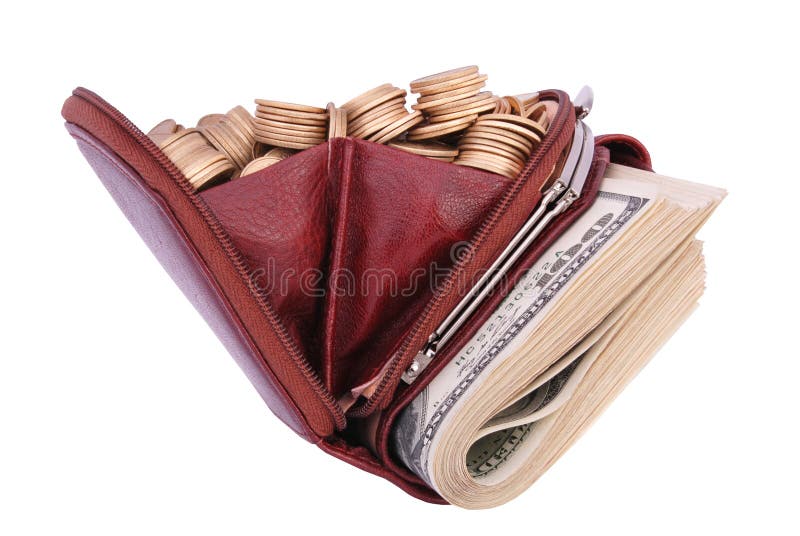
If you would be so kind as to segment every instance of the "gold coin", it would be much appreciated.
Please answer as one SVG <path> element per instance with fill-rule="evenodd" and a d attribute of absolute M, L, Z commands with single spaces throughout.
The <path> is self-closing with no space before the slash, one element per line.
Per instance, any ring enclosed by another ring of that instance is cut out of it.
<path fill-rule="evenodd" d="M 498 98 L 496 102 L 496 106 L 495 113 L 502 114 L 507 114 L 511 112 L 511 108 L 510 104 L 506 100 L 502 98 Z"/>
<path fill-rule="evenodd" d="M 469 84 L 465 84 L 458 87 L 452 88 L 446 91 L 441 91 L 422 95 L 417 99 L 419 103 L 429 102 L 456 95 L 468 95 L 477 93 L 481 88 L 485 86 L 485 77 L 472 80 Z"/>
<path fill-rule="evenodd" d="M 411 90 L 415 93 L 418 93 L 422 96 L 438 93 L 455 89 L 476 83 L 481 80 L 486 81 L 489 77 L 475 73 L 447 81 L 422 87 L 418 87 L 417 91 Z"/>
<path fill-rule="evenodd" d="M 216 149 L 226 155 L 237 168 L 240 168 L 247 163 L 246 160 L 242 163 L 237 156 L 237 151 L 232 146 L 224 134 L 219 133 L 216 129 L 209 128 L 204 132 L 207 138 Z"/>
<path fill-rule="evenodd" d="M 519 139 L 513 139 L 509 137 L 500 136 L 483 132 L 473 132 L 471 128 L 461 137 L 460 142 L 469 143 L 474 143 L 490 145 L 514 152 L 524 160 L 528 158 L 531 152 L 531 146 L 523 143 L 519 143 Z"/>
<path fill-rule="evenodd" d="M 338 131 L 335 137 L 347 137 L 348 133 L 348 125 L 347 112 L 343 109 L 337 107 L 336 113 L 337 117 Z"/>
<path fill-rule="evenodd" d="M 243 134 L 250 140 L 254 140 L 253 131 L 252 133 L 253 128 L 252 124 L 253 120 L 252 116 L 241 106 L 236 106 L 227 113 L 227 116 L 232 120 L 232 124 L 236 124 L 239 131 Z"/>
<path fill-rule="evenodd" d="M 259 142 L 255 142 L 252 149 L 251 160 L 255 159 L 265 155 L 271 148 L 268 146 Z"/>
<path fill-rule="evenodd" d="M 377 96 L 392 90 L 395 87 L 391 84 L 385 83 L 355 97 L 341 106 L 341 108 L 345 109 L 348 113 L 352 110 L 361 106 L 365 103 L 370 101 Z"/>
<path fill-rule="evenodd" d="M 227 117 L 216 124 L 207 126 L 202 131 L 214 146 L 229 156 L 239 169 L 247 164 L 252 148 L 253 143 L 232 124 Z"/>
<path fill-rule="evenodd" d="M 232 165 L 227 159 L 213 164 L 187 178 L 192 186 L 197 190 L 212 185 L 225 179 L 231 175 L 234 170 Z"/>
<path fill-rule="evenodd" d="M 481 117 L 480 121 L 482 125 L 495 127 L 516 133 L 521 135 L 536 143 L 541 143 L 541 138 L 536 133 L 529 129 L 512 122 L 505 120 L 487 119 L 493 114 L 488 114 Z M 524 119 L 517 116 L 510 116 L 506 115 L 505 117 L 516 117 L 519 119 Z"/>
<path fill-rule="evenodd" d="M 288 111 L 313 114 L 325 114 L 325 109 L 313 106 L 277 101 L 258 99 L 254 102 L 260 107 L 276 109 L 280 109 Z"/>
<path fill-rule="evenodd" d="M 410 107 L 426 113 L 440 112 L 446 105 L 451 104 L 458 106 L 463 104 L 465 104 L 459 101 L 475 98 L 477 93 L 468 94 L 456 95 L 440 99 L 440 100 L 424 102 L 417 102 Z"/>
<path fill-rule="evenodd" d="M 370 137 L 368 141 L 373 141 L 376 143 L 385 143 L 394 139 L 424 120 L 424 117 L 421 112 L 413 112 L 385 127 Z"/>
<path fill-rule="evenodd" d="M 388 113 L 372 121 L 360 129 L 350 132 L 351 136 L 366 139 L 382 129 L 393 123 L 409 116 L 408 111 L 404 108 L 392 113 Z"/>
<path fill-rule="evenodd" d="M 479 120 L 471 127 L 467 134 L 479 133 L 491 136 L 500 136 L 510 138 L 518 141 L 524 145 L 529 150 L 533 148 L 535 142 L 528 137 L 506 129 L 495 126 L 485 124 L 483 120 L 485 116 L 480 116 Z"/>
<path fill-rule="evenodd" d="M 513 170 L 521 169 L 524 165 L 524 161 L 513 159 L 503 155 L 485 150 L 488 146 L 482 146 L 477 148 L 467 147 L 459 147 L 459 154 L 456 160 L 462 160 L 469 159 L 490 162 L 494 165 L 500 167 L 504 167 Z"/>
<path fill-rule="evenodd" d="M 457 108 L 453 111 L 440 114 L 431 114 L 427 120 L 432 123 L 447 121 L 470 115 L 493 111 L 496 105 L 493 99 L 490 99 L 485 102 L 479 102 L 460 109 Z"/>
<path fill-rule="evenodd" d="M 276 147 L 266 152 L 264 156 L 268 156 L 272 158 L 283 159 L 287 158 L 297 152 L 290 149 Z"/>
<path fill-rule="evenodd" d="M 238 105 L 228 111 L 227 115 L 236 119 L 240 120 L 246 124 L 253 118 L 248 111 L 241 105 Z"/>
<path fill-rule="evenodd" d="M 513 179 L 519 174 L 519 170 L 512 167 L 503 165 L 491 160 L 470 156 L 464 156 L 463 158 L 461 154 L 454 162 L 455 164 L 478 168 L 483 170 L 492 172 Z"/>
<path fill-rule="evenodd" d="M 336 119 L 336 108 L 334 102 L 329 102 L 326 107 L 328 118 L 327 139 L 329 140 L 335 138 L 337 130 Z"/>
<path fill-rule="evenodd" d="M 503 98 L 509 103 L 511 110 L 511 115 L 518 115 L 522 117 L 526 117 L 526 107 L 523 101 L 517 97 L 513 96 L 507 96 Z"/>
<path fill-rule="evenodd" d="M 244 160 L 246 164 L 252 151 L 252 147 L 255 143 L 254 133 L 251 127 L 247 133 L 238 128 L 232 121 L 229 120 L 221 124 L 222 130 L 226 132 L 234 147 Z"/>
<path fill-rule="evenodd" d="M 326 127 L 315 125 L 298 124 L 259 118 L 255 118 L 253 122 L 254 126 L 253 129 L 263 127 L 270 127 L 276 129 L 301 132 L 312 134 L 323 134 L 327 131 Z"/>
<path fill-rule="evenodd" d="M 202 144 L 185 144 L 171 147 L 163 152 L 179 167 L 184 167 L 199 159 L 207 158 L 211 155 L 216 155 L 218 151 L 203 139 Z"/>
<path fill-rule="evenodd" d="M 537 91 L 533 93 L 530 93 L 517 95 L 517 97 L 521 99 L 527 108 L 539 102 L 540 100 L 540 95 Z"/>
<path fill-rule="evenodd" d="M 497 98 L 490 92 L 481 92 L 475 95 L 461 99 L 454 100 L 454 101 L 437 106 L 433 109 L 429 110 L 428 113 L 433 114 L 441 114 L 454 112 L 477 104 L 490 102 L 495 100 Z"/>
<path fill-rule="evenodd" d="M 529 106 L 526 110 L 526 117 L 535 122 L 540 124 L 542 128 L 546 128 L 548 118 L 547 113 L 547 107 L 544 102 L 539 102 L 534 105 Z"/>
<path fill-rule="evenodd" d="M 311 119 L 305 118 L 291 117 L 269 113 L 262 113 L 257 111 L 254 122 L 260 119 L 269 120 L 283 123 L 303 125 L 318 126 L 325 127 L 326 123 L 326 117 L 319 117 Z"/>
<path fill-rule="evenodd" d="M 302 139 L 281 139 L 271 135 L 267 136 L 266 134 L 257 133 L 257 140 L 268 145 L 279 147 L 302 150 L 311 148 L 323 142 L 319 141 L 314 143 L 310 143 Z"/>
<path fill-rule="evenodd" d="M 459 143 L 458 150 L 471 150 L 494 154 L 495 155 L 512 161 L 520 165 L 524 165 L 526 159 L 521 156 L 520 154 L 507 149 L 486 143 L 474 143 L 466 142 L 464 143 Z"/>
<path fill-rule="evenodd" d="M 347 109 L 348 121 L 353 121 L 361 115 L 371 109 L 391 100 L 403 98 L 408 94 L 405 89 L 395 88 L 378 95 L 372 99 L 358 106 L 351 109 Z"/>
<path fill-rule="evenodd" d="M 500 134 L 496 132 L 480 130 L 475 130 L 473 126 L 460 138 L 465 141 L 481 141 L 486 140 L 498 142 L 510 148 L 513 148 L 525 156 L 529 156 L 532 150 L 532 145 L 530 141 L 520 136 L 513 138 L 504 134 Z M 508 134 L 514 135 L 512 132 Z"/>
<path fill-rule="evenodd" d="M 225 114 L 213 113 L 212 114 L 208 114 L 200 118 L 197 123 L 196 127 L 202 127 L 217 123 L 226 117 Z"/>
<path fill-rule="evenodd" d="M 271 166 L 276 163 L 281 161 L 281 159 L 267 156 L 263 156 L 250 162 L 246 167 L 242 169 L 240 177 L 246 176 Z"/>
<path fill-rule="evenodd" d="M 478 66 L 472 65 L 449 70 L 423 77 L 413 80 L 410 84 L 411 90 L 418 93 L 417 89 L 459 78 L 472 75 L 478 75 Z"/>
<path fill-rule="evenodd" d="M 405 100 L 401 98 L 388 101 L 363 113 L 358 117 L 348 122 L 352 131 L 358 130 L 366 124 L 388 113 L 393 113 L 397 110 L 405 109 Z"/>
<path fill-rule="evenodd" d="M 495 120 L 507 122 L 525 127 L 531 129 L 537 129 L 542 127 L 537 122 L 522 116 L 513 114 L 487 114 L 482 116 L 482 120 Z"/>
<path fill-rule="evenodd" d="M 479 116 L 476 115 L 466 117 L 444 122 L 431 124 L 427 124 L 423 126 L 415 128 L 408 133 L 407 139 L 410 141 L 416 141 L 438 137 L 465 129 Z"/>
<path fill-rule="evenodd" d="M 148 133 L 148 137 L 157 145 L 160 145 L 173 134 L 179 131 L 176 121 L 172 119 L 167 119 L 155 125 Z"/>
<path fill-rule="evenodd" d="M 380 107 L 380 111 L 372 112 L 363 115 L 353 122 L 348 121 L 350 135 L 354 137 L 361 137 L 366 130 L 370 130 L 374 133 L 374 128 L 377 123 L 385 121 L 388 118 L 396 118 L 404 114 L 407 115 L 408 111 L 402 103 L 398 103 L 392 106 L 384 106 Z M 370 117 L 363 120 L 367 115 Z"/>
<path fill-rule="evenodd" d="M 217 153 L 209 158 L 207 158 L 193 162 L 189 165 L 182 168 L 182 171 L 187 178 L 190 178 L 204 171 L 208 168 L 220 164 L 224 163 L 232 170 L 234 166 L 227 158 L 226 156 L 220 153 Z"/>
<path fill-rule="evenodd" d="M 181 130 L 174 133 L 165 139 L 159 146 L 163 150 L 180 141 L 187 137 L 191 137 L 196 135 L 200 135 L 199 131 L 194 128 L 187 128 L 182 130 Z"/>
<path fill-rule="evenodd" d="M 447 159 L 452 159 L 458 155 L 458 149 L 444 144 L 433 142 L 419 143 L 403 141 L 392 141 L 387 145 L 401 150 L 422 156 Z"/>
<path fill-rule="evenodd" d="M 205 137 L 195 137 L 185 138 L 175 141 L 161 150 L 174 162 L 186 157 L 186 155 L 207 149 L 214 149 L 207 142 Z M 186 140 L 190 140 L 187 144 Z"/>
<path fill-rule="evenodd" d="M 493 154 L 471 149 L 464 149 L 459 152 L 459 156 L 456 158 L 456 162 L 460 163 L 468 161 L 476 162 L 480 162 L 492 165 L 493 167 L 509 171 L 516 171 L 520 166 L 520 165 L 509 160 Z"/>
<path fill-rule="evenodd" d="M 334 103 L 330 102 L 327 107 L 328 111 L 329 119 L 328 133 L 327 138 L 330 139 L 346 136 L 347 128 L 347 115 L 345 110 L 335 107 Z"/>
<path fill-rule="evenodd" d="M 262 136 L 276 137 L 290 141 L 296 140 L 309 143 L 320 142 L 324 141 L 325 133 L 307 133 L 299 131 L 284 130 L 277 128 L 257 125 L 255 129 L 255 133 L 257 137 Z"/>
<path fill-rule="evenodd" d="M 433 94 L 433 95 L 419 97 L 417 100 L 417 104 L 426 107 L 436 106 L 438 104 L 445 104 L 457 100 L 474 96 L 478 94 L 485 85 L 486 83 L 482 82 L 473 85 L 467 86 L 454 90 L 446 92 Z"/>
<path fill-rule="evenodd" d="M 299 111 L 261 106 L 258 105 L 255 116 L 260 117 L 266 115 L 273 115 L 285 118 L 284 120 L 291 122 L 296 122 L 297 119 L 326 122 L 326 114 L 323 109 L 322 113 Z"/>

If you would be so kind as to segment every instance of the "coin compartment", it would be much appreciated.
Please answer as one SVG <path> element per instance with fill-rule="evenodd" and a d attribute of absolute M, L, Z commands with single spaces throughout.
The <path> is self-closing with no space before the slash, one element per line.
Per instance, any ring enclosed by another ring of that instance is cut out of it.
<path fill-rule="evenodd" d="M 266 169 L 210 189 L 200 194 L 225 228 L 248 265 L 252 283 L 272 304 L 291 336 L 336 399 L 349 396 L 351 390 L 378 374 L 434 294 L 438 276 L 448 273 L 487 214 L 506 190 L 512 180 L 481 170 L 428 159 L 393 148 L 358 139 L 342 138 L 302 151 Z"/>

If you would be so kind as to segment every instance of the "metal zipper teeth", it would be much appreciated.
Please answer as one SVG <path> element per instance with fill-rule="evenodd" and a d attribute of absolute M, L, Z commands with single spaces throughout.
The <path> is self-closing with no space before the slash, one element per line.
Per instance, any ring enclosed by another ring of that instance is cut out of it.
<path fill-rule="evenodd" d="M 560 104 L 556 119 L 547 133 L 553 136 L 547 136 L 537 148 L 536 155 L 529 160 L 519 175 L 512 189 L 504 197 L 488 219 L 481 226 L 476 234 L 472 249 L 476 250 L 487 236 L 498 219 L 505 211 L 542 158 L 563 134 L 564 125 L 569 115 L 573 110 L 567 94 L 559 90 L 553 90 L 540 92 L 545 96 L 552 94 L 558 98 Z M 397 351 L 398 357 L 390 364 L 389 368 L 376 389 L 375 393 L 361 406 L 354 408 L 347 414 L 355 418 L 362 418 L 368 416 L 377 404 L 381 403 L 384 396 L 384 391 L 400 377 L 406 364 L 400 362 L 408 359 L 402 359 L 408 351 L 409 346 L 420 330 L 429 316 L 437 309 L 443 297 L 449 294 L 452 284 L 464 269 L 464 261 L 457 261 L 444 284 L 442 291 L 435 295 L 426 307 Z"/>
<path fill-rule="evenodd" d="M 107 115 L 132 136 L 134 140 L 158 162 L 178 185 L 201 215 L 222 246 L 225 253 L 247 285 L 262 311 L 292 360 L 306 377 L 314 390 L 333 416 L 338 430 L 346 427 L 346 419 L 339 405 L 324 386 L 320 378 L 307 361 L 300 353 L 294 341 L 261 292 L 252 286 L 246 264 L 239 250 L 233 244 L 227 232 L 221 225 L 215 216 L 198 196 L 188 181 L 169 158 L 132 122 L 120 112 L 90 91 L 79 87 L 72 94 L 78 97 L 84 99 Z"/>

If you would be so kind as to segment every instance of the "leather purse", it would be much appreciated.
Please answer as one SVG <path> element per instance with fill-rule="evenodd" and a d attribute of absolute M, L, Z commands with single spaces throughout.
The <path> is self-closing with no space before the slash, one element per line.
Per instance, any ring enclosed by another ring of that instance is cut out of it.
<path fill-rule="evenodd" d="M 66 128 L 109 192 L 168 273 L 209 324 L 274 413 L 298 434 L 329 454 L 392 482 L 416 498 L 437 504 L 446 502 L 391 454 L 388 437 L 395 418 L 477 330 L 504 297 L 501 291 L 490 296 L 459 330 L 450 343 L 410 386 L 400 378 L 431 332 L 457 304 L 466 289 L 461 281 L 472 281 L 500 254 L 541 198 L 541 186 L 563 162 L 572 138 L 578 112 L 565 92 L 554 90 L 540 92 L 551 114 L 550 129 L 519 175 L 511 179 L 480 170 L 433 160 L 360 139 L 338 138 L 298 153 L 270 167 L 198 193 L 159 148 L 126 117 L 94 93 L 78 87 L 63 105 Z M 606 135 L 595 139 L 594 159 L 582 196 L 553 222 L 506 276 L 514 284 L 561 232 L 591 204 L 609 161 L 651 171 L 650 155 L 638 141 L 625 135 Z M 392 270 L 397 292 L 379 292 L 381 270 Z M 377 281 L 354 292 L 337 292 L 349 280 L 368 281 Z M 414 285 L 415 278 L 430 275 L 433 269 L 444 275 L 433 285 Z M 341 400 L 354 393 L 352 403 L 342 405 Z"/>

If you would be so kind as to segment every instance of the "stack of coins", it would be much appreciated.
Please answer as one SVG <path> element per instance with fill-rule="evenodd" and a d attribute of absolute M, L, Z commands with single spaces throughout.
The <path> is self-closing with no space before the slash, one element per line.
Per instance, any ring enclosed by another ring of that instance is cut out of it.
<path fill-rule="evenodd" d="M 348 124 L 347 111 L 342 108 L 337 108 L 332 102 L 327 105 L 328 119 L 328 139 L 347 137 Z"/>
<path fill-rule="evenodd" d="M 155 144 L 160 146 L 163 142 L 173 134 L 185 128 L 172 119 L 166 119 L 155 126 L 148 132 L 148 136 Z"/>
<path fill-rule="evenodd" d="M 399 141 L 389 142 L 389 146 L 414 154 L 427 157 L 431 159 L 448 162 L 453 162 L 458 153 L 458 149 L 442 143 L 432 142 L 423 143 L 419 142 Z"/>
<path fill-rule="evenodd" d="M 255 118 L 239 105 L 225 114 L 210 114 L 202 118 L 195 129 L 185 130 L 173 120 L 165 120 L 152 129 L 149 135 L 198 188 L 217 179 L 247 175 L 270 166 L 300 150 L 308 149 L 331 139 L 349 136 L 392 146 L 396 149 L 433 159 L 478 168 L 510 177 L 519 174 L 536 146 L 540 143 L 549 125 L 546 104 L 540 101 L 538 93 L 501 97 L 483 90 L 488 77 L 480 73 L 477 66 L 468 66 L 420 78 L 410 83 L 411 91 L 420 95 L 410 113 L 406 106 L 407 90 L 385 83 L 356 97 L 339 107 L 330 102 L 326 108 L 276 101 L 256 99 Z"/>
<path fill-rule="evenodd" d="M 379 143 L 385 143 L 399 137 L 412 127 L 422 121 L 424 116 L 419 112 L 409 113 L 405 106 L 406 91 L 388 84 L 384 84 L 362 94 L 342 105 L 347 114 L 348 128 L 347 135 Z"/>
<path fill-rule="evenodd" d="M 236 168 L 226 155 L 213 147 L 199 130 L 195 128 L 187 128 L 174 133 L 159 144 L 160 148 L 183 174 L 196 190 L 229 177 Z"/>
<path fill-rule="evenodd" d="M 254 159 L 243 169 L 240 176 L 245 176 L 256 172 L 266 168 L 288 157 L 295 153 L 295 151 L 284 148 L 274 148 L 267 151 L 264 155 Z"/>
<path fill-rule="evenodd" d="M 491 92 L 481 92 L 488 77 L 480 74 L 477 66 L 469 66 L 424 77 L 411 82 L 411 90 L 421 96 L 411 108 L 423 112 L 426 118 L 426 123 L 410 131 L 407 136 L 408 141 L 426 140 L 453 134 L 464 130 L 476 120 L 479 114 L 494 111 L 496 104 L 496 99 Z"/>
<path fill-rule="evenodd" d="M 293 149 L 303 150 L 320 144 L 325 141 L 327 132 L 328 114 L 325 109 L 312 106 L 260 99 L 256 99 L 256 110 L 254 122 L 255 140 L 265 145 Z"/>
<path fill-rule="evenodd" d="M 458 141 L 458 156 L 454 163 L 478 168 L 513 178 L 519 174 L 527 161 L 534 147 L 539 144 L 546 131 L 546 124 L 542 124 L 542 117 L 546 117 L 546 111 L 543 103 L 536 104 L 529 109 L 525 105 L 523 100 L 515 97 L 502 99 L 515 113 L 493 113 L 480 116 Z M 501 104 L 501 109 L 505 111 L 505 105 Z"/>
<path fill-rule="evenodd" d="M 238 170 L 242 170 L 252 158 L 255 141 L 252 117 L 242 106 L 237 106 L 225 114 L 209 114 L 198 121 L 197 127 L 211 144 L 219 151 L 226 155 Z"/>

